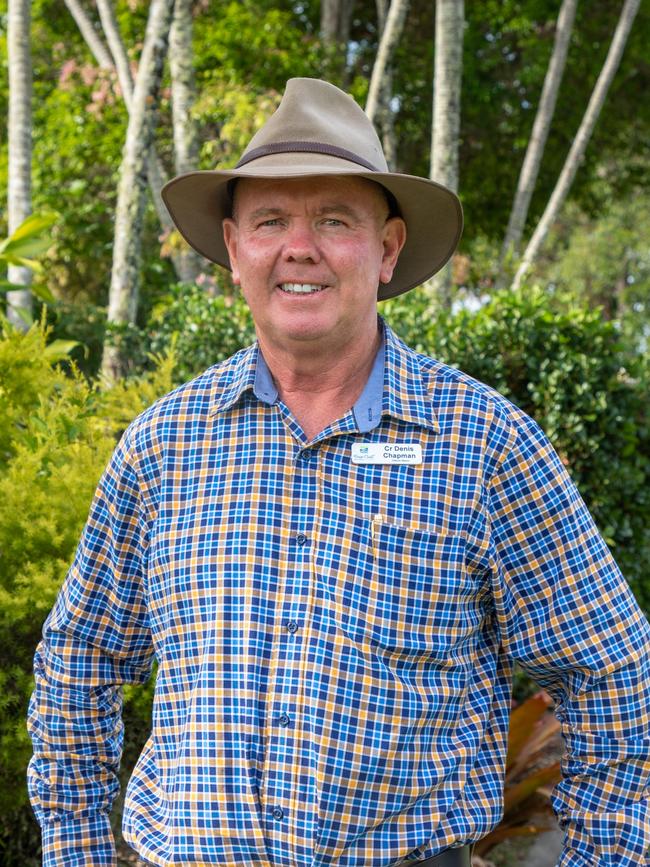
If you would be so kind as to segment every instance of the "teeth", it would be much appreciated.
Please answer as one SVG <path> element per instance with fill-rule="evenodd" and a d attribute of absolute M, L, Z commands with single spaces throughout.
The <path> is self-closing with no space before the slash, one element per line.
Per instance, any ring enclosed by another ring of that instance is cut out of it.
<path fill-rule="evenodd" d="M 322 290 L 324 286 L 317 284 L 287 283 L 283 283 L 279 285 L 283 291 L 296 294 L 311 294 Z"/>

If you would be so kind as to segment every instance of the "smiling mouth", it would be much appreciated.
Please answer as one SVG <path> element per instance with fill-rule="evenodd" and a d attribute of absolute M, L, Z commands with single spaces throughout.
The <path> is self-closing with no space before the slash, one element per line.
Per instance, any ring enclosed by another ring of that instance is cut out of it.
<path fill-rule="evenodd" d="M 327 287 L 323 284 L 295 283 L 282 283 L 278 285 L 282 291 L 288 294 L 299 295 L 304 295 L 315 294 L 322 291 Z"/>

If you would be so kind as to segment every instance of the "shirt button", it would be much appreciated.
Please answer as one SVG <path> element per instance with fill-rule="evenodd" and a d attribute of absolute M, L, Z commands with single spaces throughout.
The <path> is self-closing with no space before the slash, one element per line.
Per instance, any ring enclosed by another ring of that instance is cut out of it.
<path fill-rule="evenodd" d="M 305 462 L 309 462 L 311 460 L 313 452 L 310 450 L 305 450 L 300 453 L 301 460 Z"/>
<path fill-rule="evenodd" d="M 295 633 L 298 629 L 298 625 L 297 622 L 292 620 L 293 621 L 289 621 L 286 625 L 286 629 L 291 633 Z"/>
<path fill-rule="evenodd" d="M 301 533 L 298 533 L 296 537 L 296 542 L 299 546 L 303 546 L 307 541 L 307 536 Z"/>
<path fill-rule="evenodd" d="M 278 721 L 280 725 L 285 727 L 289 725 L 290 721 L 290 717 L 285 713 L 283 713 L 278 719 Z"/>
<path fill-rule="evenodd" d="M 272 814 L 275 819 L 282 819 L 284 815 L 284 812 L 282 808 L 278 807 L 277 807 L 273 809 L 273 813 Z"/>

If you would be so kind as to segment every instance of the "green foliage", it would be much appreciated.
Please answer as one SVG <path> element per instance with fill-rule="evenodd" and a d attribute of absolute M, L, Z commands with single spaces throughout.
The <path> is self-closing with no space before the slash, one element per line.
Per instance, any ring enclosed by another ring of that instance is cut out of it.
<path fill-rule="evenodd" d="M 650 528 L 646 519 L 650 511 L 650 409 L 647 398 L 650 375 L 647 360 L 631 347 L 614 323 L 603 319 L 600 309 L 573 304 L 558 305 L 552 295 L 526 286 L 519 293 L 501 292 L 477 311 L 463 309 L 450 313 L 436 311 L 423 288 L 383 303 L 380 310 L 394 328 L 413 348 L 452 364 L 491 385 L 535 418 L 547 433 L 578 486 L 602 532 L 642 604 L 650 610 Z M 139 353 L 161 353 L 174 344 L 179 359 L 178 378 L 187 379 L 251 341 L 254 335 L 247 307 L 240 295 L 211 297 L 198 288 L 179 285 L 139 335 Z"/>
<path fill-rule="evenodd" d="M 427 311 L 426 297 L 422 291 L 386 303 L 383 309 L 389 321 L 409 343 L 491 385 L 535 418 L 550 438 L 570 472 L 641 603 L 650 610 L 650 527 L 646 518 L 650 512 L 650 407 L 647 399 L 650 377 L 647 360 L 631 351 L 614 323 L 603 320 L 601 310 L 577 305 L 558 310 L 550 294 L 526 286 L 519 293 L 501 292 L 477 312 L 465 310 L 435 315 Z"/>
<path fill-rule="evenodd" d="M 568 207 L 555 229 L 550 240 L 548 256 L 538 269 L 546 281 L 555 287 L 557 292 L 573 302 L 581 299 L 593 306 L 602 306 L 607 318 L 620 320 L 624 332 L 642 347 L 647 345 L 650 328 L 650 204 L 645 190 L 639 190 L 624 201 L 612 201 L 604 214 L 598 218 L 591 217 L 575 207 Z M 603 184 L 602 196 L 609 194 L 609 185 Z"/>
<path fill-rule="evenodd" d="M 50 227 L 55 221 L 55 215 L 47 215 L 47 216 L 32 214 L 20 224 L 11 235 L 0 243 L 0 266 L 10 265 L 25 266 L 35 270 L 41 266 L 34 258 L 46 252 L 51 243 L 48 237 L 44 237 L 44 230 Z"/>
<path fill-rule="evenodd" d="M 121 431 L 139 411 L 171 387 L 171 359 L 167 359 L 147 378 L 124 383 L 105 393 L 89 385 L 79 374 L 67 375 L 51 363 L 43 330 L 35 326 L 23 335 L 4 323 L 0 328 L 0 499 L 4 505 L 0 513 L 0 639 L 4 663 L 0 672 L 0 739 L 0 847 L 3 863 L 29 863 L 21 858 L 22 837 L 16 837 L 16 827 L 32 828 L 21 817 L 26 806 L 25 767 L 31 750 L 25 728 L 26 703 L 31 687 L 31 660 L 43 622 L 73 556 L 96 484 Z"/>
<path fill-rule="evenodd" d="M 147 357 L 167 352 L 172 346 L 177 360 L 174 374 L 177 381 L 182 382 L 232 354 L 255 339 L 255 334 L 249 310 L 239 293 L 215 295 L 207 294 L 202 287 L 179 284 L 170 289 L 169 295 L 155 308 L 147 325 L 139 334 L 140 339 L 139 352 Z"/>
<path fill-rule="evenodd" d="M 200 16 L 195 20 L 196 74 L 200 96 L 194 108 L 194 115 L 202 131 L 203 146 L 201 156 L 202 164 L 207 168 L 225 168 L 233 165 L 254 133 L 260 128 L 277 106 L 287 78 L 299 76 L 319 76 L 322 70 L 323 52 L 317 40 L 306 32 L 291 7 L 282 10 L 281 4 L 252 2 L 209 3 L 208 14 Z"/>
<path fill-rule="evenodd" d="M 136 413 L 172 385 L 171 360 L 160 363 L 149 377 L 124 381 L 108 392 L 92 387 L 78 374 L 67 375 L 48 361 L 44 333 L 35 327 L 24 336 L 4 326 L 0 343 L 0 530 L 0 631 L 5 663 L 0 678 L 0 769 L 5 785 L 0 795 L 0 848 L 6 863 L 28 864 L 25 840 L 12 832 L 16 827 L 34 828 L 25 821 L 24 767 L 30 752 L 24 726 L 25 702 L 31 686 L 31 658 L 41 625 L 71 559 L 97 479 L 119 435 Z M 381 310 L 395 329 L 414 347 L 456 365 L 499 389 L 539 420 L 562 455 L 643 604 L 649 605 L 650 540 L 646 517 L 650 506 L 650 430 L 647 401 L 648 372 L 641 359 L 630 356 L 613 323 L 603 321 L 598 311 L 577 307 L 557 309 L 548 295 L 528 288 L 517 294 L 501 293 L 477 312 L 436 313 L 423 289 L 384 303 Z M 249 342 L 254 336 L 247 308 L 238 294 L 213 296 L 199 288 L 178 285 L 134 339 L 142 359 L 152 352 L 162 356 L 173 345 L 180 360 L 179 378 L 186 379 Z M 149 693 L 128 691 L 126 773 L 146 731 Z"/>
<path fill-rule="evenodd" d="M 33 207 L 60 213 L 46 272 L 48 289 L 57 299 L 104 306 L 110 277 L 117 178 L 128 119 L 113 73 L 98 68 L 65 6 L 52 0 L 35 0 L 33 11 L 34 112 Z M 363 102 L 378 40 L 376 3 L 365 0 L 356 2 L 348 50 L 323 46 L 317 36 L 320 4 L 270 0 L 221 3 L 208 0 L 194 9 L 194 62 L 198 91 L 194 114 L 201 140 L 200 167 L 231 166 L 248 139 L 272 111 L 288 77 L 298 75 L 324 76 L 344 86 Z M 467 6 L 463 61 L 460 178 L 467 225 L 462 249 L 467 254 L 476 238 L 498 242 L 502 236 L 552 47 L 558 4 L 545 0 L 494 0 Z M 650 31 L 650 14 L 640 8 L 621 65 L 571 193 L 590 218 L 607 211 L 612 202 L 646 186 L 650 169 L 647 146 L 650 118 L 645 97 L 650 79 L 644 52 Z M 541 213 L 580 121 L 609 44 L 620 9 L 620 2 L 605 0 L 596 7 L 580 4 L 558 106 L 532 204 L 531 223 Z M 413 0 L 393 66 L 394 103 L 399 169 L 427 176 L 429 167 L 435 3 Z M 148 207 L 142 261 L 142 323 L 171 276 L 170 262 L 161 260 L 158 219 Z M 119 0 L 114 6 L 128 55 L 136 63 L 142 42 L 148 3 Z M 169 82 L 165 82 L 158 114 L 157 145 L 168 174 L 174 173 Z M 6 144 L 0 131 L 0 188 L 6 184 Z M 603 199 L 598 190 L 606 170 L 611 197 Z M 0 59 L 6 59 L 6 47 L 0 20 Z M 0 88 L 0 101 L 6 101 L 6 88 Z M 97 21 L 96 9 L 86 10 Z"/>

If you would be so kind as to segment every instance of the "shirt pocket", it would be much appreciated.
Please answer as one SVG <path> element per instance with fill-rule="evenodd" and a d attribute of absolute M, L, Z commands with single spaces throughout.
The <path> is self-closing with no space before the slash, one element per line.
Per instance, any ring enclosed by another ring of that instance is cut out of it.
<path fill-rule="evenodd" d="M 454 665 L 469 661 L 483 616 L 481 601 L 483 590 L 478 577 L 467 566 L 467 540 L 464 534 L 440 532 L 419 524 L 395 524 L 378 515 L 366 523 L 367 565 L 348 587 L 343 612 L 345 632 L 356 642 L 388 652 L 406 656 L 427 657 L 444 665 Z"/>

